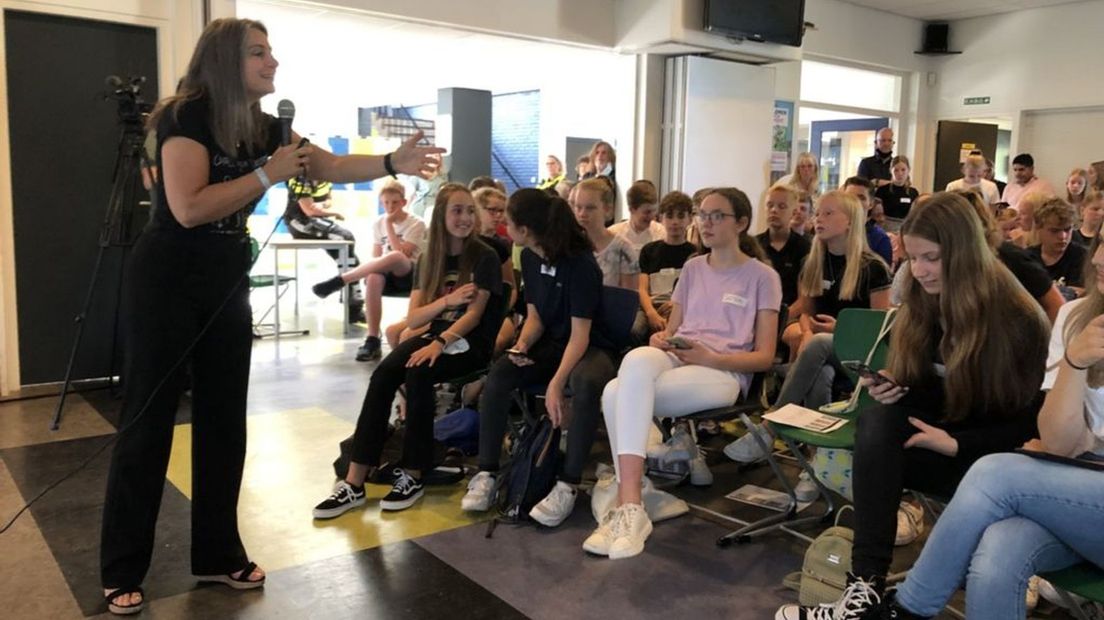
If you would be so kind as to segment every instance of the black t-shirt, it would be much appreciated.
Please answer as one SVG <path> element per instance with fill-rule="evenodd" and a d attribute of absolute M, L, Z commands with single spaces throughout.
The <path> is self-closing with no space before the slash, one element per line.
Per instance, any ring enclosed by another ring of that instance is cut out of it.
<path fill-rule="evenodd" d="M 484 244 L 471 272 L 471 281 L 480 289 L 490 291 L 490 296 L 478 325 L 464 336 L 473 350 L 484 352 L 489 359 L 502 319 L 502 288 L 501 265 L 495 252 Z M 464 305 L 444 311 L 431 322 L 430 333 L 439 334 L 445 331 L 465 314 L 468 305 Z M 438 297 L 446 295 L 463 283 L 457 281 L 459 276 L 459 255 L 446 256 L 446 273 Z"/>
<path fill-rule="evenodd" d="M 846 308 L 870 308 L 871 293 L 890 287 L 891 281 L 888 269 L 882 261 L 864 257 L 855 297 L 849 300 L 840 300 L 839 295 L 846 264 L 846 255 L 835 256 L 829 252 L 826 256 L 823 276 L 826 286 L 822 295 L 812 298 L 815 313 L 837 317 L 840 311 Z"/>
<path fill-rule="evenodd" d="M 1071 243 L 1080 245 L 1087 249 L 1090 247 L 1093 239 L 1084 235 L 1079 228 L 1075 228 L 1072 232 L 1071 237 Z"/>
<path fill-rule="evenodd" d="M 890 183 L 877 188 L 874 195 L 883 202 L 885 216 L 897 219 L 902 219 L 906 218 L 913 203 L 919 197 L 919 192 L 911 186 L 900 186 Z"/>
<path fill-rule="evenodd" d="M 782 288 L 782 301 L 788 305 L 792 305 L 798 296 L 797 287 L 798 278 L 805 258 L 809 253 L 811 246 L 810 242 L 803 236 L 791 230 L 789 238 L 781 250 L 776 250 L 771 244 L 769 231 L 758 234 L 756 238 L 770 260 L 773 267 L 780 277 Z"/>
<path fill-rule="evenodd" d="M 1033 298 L 1040 299 L 1052 288 L 1052 280 L 1041 260 L 1026 250 L 1010 242 L 1003 242 L 997 249 L 997 256 Z"/>
<path fill-rule="evenodd" d="M 677 245 L 672 245 L 663 240 L 657 240 L 646 244 L 641 248 L 639 258 L 640 273 L 650 276 L 650 291 L 653 299 L 658 296 L 669 298 L 676 284 L 682 268 L 685 263 L 697 250 L 694 244 L 687 242 Z"/>
<path fill-rule="evenodd" d="M 1078 244 L 1070 243 L 1060 259 L 1052 265 L 1043 265 L 1053 281 L 1057 282 L 1061 280 L 1063 285 L 1079 287 L 1083 286 L 1083 276 L 1084 266 L 1088 250 Z M 1042 263 L 1041 246 L 1036 245 L 1028 248 L 1029 252 Z"/>
<path fill-rule="evenodd" d="M 497 236 L 490 236 L 480 235 L 479 238 L 495 252 L 499 259 L 500 265 L 512 259 L 512 248 L 509 242 Z"/>
<path fill-rule="evenodd" d="M 587 251 L 575 256 L 565 256 L 552 265 L 546 264 L 533 250 L 525 249 L 521 255 L 525 302 L 534 305 L 543 327 L 542 340 L 546 338 L 560 347 L 565 347 L 570 337 L 572 318 L 584 318 L 592 320 L 590 339 L 591 346 L 613 348 L 597 327 L 601 307 L 602 289 L 602 273 L 592 252 Z"/>
<path fill-rule="evenodd" d="M 171 110 L 167 110 L 160 118 L 157 129 L 157 166 L 162 171 L 162 146 L 170 137 L 179 136 L 189 138 L 199 143 L 207 149 L 209 160 L 208 185 L 233 180 L 243 176 L 264 165 L 270 155 L 279 147 L 280 133 L 279 120 L 264 113 L 262 122 L 265 129 L 264 149 L 260 152 L 249 154 L 241 159 L 225 153 L 217 144 L 212 133 L 208 102 L 205 98 L 179 104 L 175 118 Z M 180 225 L 169 209 L 163 183 L 158 183 L 148 228 L 181 232 L 244 235 L 246 230 L 246 221 L 259 201 L 260 196 L 243 205 L 238 211 L 217 221 L 187 229 Z"/>

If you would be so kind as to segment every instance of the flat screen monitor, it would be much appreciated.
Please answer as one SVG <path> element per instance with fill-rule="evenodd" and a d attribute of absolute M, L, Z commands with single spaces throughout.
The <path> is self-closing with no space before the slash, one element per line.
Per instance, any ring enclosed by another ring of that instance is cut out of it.
<path fill-rule="evenodd" d="M 705 30 L 712 32 L 762 42 L 769 42 L 799 47 L 802 43 L 804 19 L 805 0 L 706 0 L 705 13 Z"/>

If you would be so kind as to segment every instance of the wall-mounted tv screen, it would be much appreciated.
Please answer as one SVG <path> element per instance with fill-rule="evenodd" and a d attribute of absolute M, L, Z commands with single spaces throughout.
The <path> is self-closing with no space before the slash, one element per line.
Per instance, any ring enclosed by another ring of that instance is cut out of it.
<path fill-rule="evenodd" d="M 768 42 L 801 47 L 803 34 L 805 0 L 705 0 L 705 30 L 712 32 L 762 42 Z"/>

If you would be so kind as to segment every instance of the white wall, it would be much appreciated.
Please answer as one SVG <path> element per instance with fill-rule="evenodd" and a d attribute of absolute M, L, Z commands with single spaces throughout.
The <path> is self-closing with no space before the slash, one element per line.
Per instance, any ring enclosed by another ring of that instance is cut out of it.
<path fill-rule="evenodd" d="M 900 71 L 927 71 L 930 65 L 927 58 L 913 53 L 921 47 L 923 25 L 921 21 L 836 0 L 807 0 L 805 20 L 816 25 L 816 29 L 807 31 L 803 43 L 803 51 L 806 56 L 815 56 L 821 59 L 831 59 Z"/>

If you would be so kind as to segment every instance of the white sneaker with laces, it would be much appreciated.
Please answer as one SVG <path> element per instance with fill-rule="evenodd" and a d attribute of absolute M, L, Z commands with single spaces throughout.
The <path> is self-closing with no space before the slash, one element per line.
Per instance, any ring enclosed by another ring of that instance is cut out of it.
<path fill-rule="evenodd" d="M 657 459 L 665 463 L 691 460 L 697 449 L 697 444 L 684 425 L 680 424 L 673 429 L 670 437 L 666 442 L 648 447 L 646 454 L 648 458 Z"/>
<path fill-rule="evenodd" d="M 849 575 L 847 586 L 840 599 L 833 603 L 828 603 L 815 606 L 784 605 L 776 612 L 775 620 L 861 620 L 865 617 L 869 617 L 868 613 L 876 610 L 881 604 L 881 598 L 875 586 L 874 582 Z"/>
<path fill-rule="evenodd" d="M 895 546 L 905 546 L 915 541 L 924 530 L 924 524 L 923 519 L 924 513 L 922 507 L 914 505 L 905 501 L 901 501 L 897 515 L 897 525 L 895 541 Z"/>
<path fill-rule="evenodd" d="M 608 557 L 612 559 L 622 559 L 635 556 L 643 551 L 645 542 L 652 531 L 653 526 L 643 506 L 639 504 L 624 504 L 619 508 L 617 520 L 613 524 L 610 536 L 611 540 Z"/>
<path fill-rule="evenodd" d="M 714 480 L 712 472 L 708 466 L 704 457 L 699 448 L 695 446 L 696 456 L 689 461 L 690 467 L 690 483 L 694 486 L 704 487 L 712 485 Z"/>
<path fill-rule="evenodd" d="M 794 488 L 795 496 L 798 502 L 810 502 L 816 500 L 819 494 L 819 489 L 807 472 L 803 470 L 799 475 L 798 483 Z"/>
<path fill-rule="evenodd" d="M 735 461 L 742 463 L 752 463 L 766 458 L 768 452 L 761 446 L 765 445 L 767 450 L 770 450 L 774 440 L 770 433 L 762 423 L 748 430 L 746 434 L 738 439 L 726 445 L 723 450 L 725 455 Z M 756 435 L 762 440 L 762 445 L 756 440 Z"/>
<path fill-rule="evenodd" d="M 474 476 L 469 483 L 467 492 L 461 501 L 461 509 L 467 511 L 484 512 L 490 509 L 492 503 L 494 498 L 495 477 L 489 472 L 481 471 Z"/>
<path fill-rule="evenodd" d="M 533 507 L 529 513 L 530 517 L 542 525 L 549 527 L 555 527 L 561 524 L 572 513 L 577 495 L 577 491 L 574 486 L 558 480 L 548 495 Z"/>
<path fill-rule="evenodd" d="M 612 537 L 614 523 L 618 521 L 620 509 L 619 507 L 614 507 L 606 513 L 599 525 L 584 541 L 582 546 L 586 552 L 602 556 L 608 556 Z"/>

